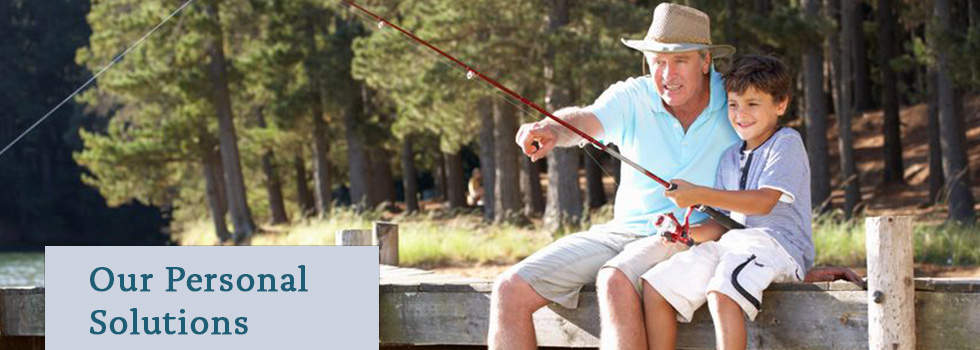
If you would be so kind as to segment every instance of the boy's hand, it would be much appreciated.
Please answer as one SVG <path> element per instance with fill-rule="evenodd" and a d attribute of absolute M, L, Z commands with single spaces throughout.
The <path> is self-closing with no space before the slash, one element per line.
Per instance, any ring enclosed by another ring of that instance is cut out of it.
<path fill-rule="evenodd" d="M 680 179 L 674 179 L 669 181 L 677 187 L 673 190 L 665 191 L 665 196 L 671 200 L 675 205 L 681 208 L 685 208 L 693 206 L 701 203 L 698 203 L 697 193 L 700 186 L 695 185 Z"/>
<path fill-rule="evenodd" d="M 818 268 L 813 268 L 805 275 L 804 282 L 809 283 L 840 280 L 845 280 L 859 284 L 863 282 L 862 278 L 851 269 L 838 267 L 816 267 Z"/>

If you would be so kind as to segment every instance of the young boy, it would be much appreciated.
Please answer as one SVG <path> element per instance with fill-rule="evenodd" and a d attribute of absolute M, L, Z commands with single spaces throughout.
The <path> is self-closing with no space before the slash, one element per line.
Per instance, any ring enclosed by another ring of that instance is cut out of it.
<path fill-rule="evenodd" d="M 747 345 L 744 315 L 753 321 L 760 310 L 763 290 L 773 282 L 800 281 L 813 262 L 814 250 L 811 234 L 810 180 L 808 160 L 800 135 L 794 129 L 777 127 L 778 118 L 784 114 L 790 100 L 792 77 L 779 60 L 771 57 L 748 55 L 736 59 L 730 72 L 725 77 L 725 87 L 728 94 L 729 119 L 742 141 L 722 154 L 716 178 L 716 188 L 701 187 L 681 180 L 672 180 L 679 188 L 665 193 L 679 208 L 702 204 L 730 212 L 732 218 L 748 228 L 728 231 L 712 221 L 692 227 L 691 235 L 698 242 L 704 242 L 657 265 L 642 276 L 647 334 L 651 349 L 675 347 L 677 320 L 688 323 L 696 310 L 707 301 L 715 324 L 717 349 L 745 349 Z"/>

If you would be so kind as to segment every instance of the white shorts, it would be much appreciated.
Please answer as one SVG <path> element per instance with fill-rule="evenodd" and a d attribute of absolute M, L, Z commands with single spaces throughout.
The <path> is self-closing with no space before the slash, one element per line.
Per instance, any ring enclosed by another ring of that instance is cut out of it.
<path fill-rule="evenodd" d="M 680 253 L 657 265 L 641 276 L 676 309 L 679 322 L 690 322 L 695 311 L 706 302 L 708 292 L 719 292 L 731 298 L 739 304 L 750 320 L 754 320 L 761 308 L 762 292 L 773 282 L 802 281 L 801 270 L 797 263 L 776 240 L 762 230 L 754 229 L 729 230 L 718 242 L 706 242 Z"/>

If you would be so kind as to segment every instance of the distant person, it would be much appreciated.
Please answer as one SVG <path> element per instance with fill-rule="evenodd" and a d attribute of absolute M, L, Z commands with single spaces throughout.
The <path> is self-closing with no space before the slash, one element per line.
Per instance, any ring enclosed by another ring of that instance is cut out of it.
<path fill-rule="evenodd" d="M 472 170 L 471 177 L 468 183 L 468 187 L 467 204 L 470 206 L 484 206 L 484 189 L 482 183 L 482 177 L 479 166 Z"/>
<path fill-rule="evenodd" d="M 763 292 L 772 282 L 802 282 L 807 271 L 813 264 L 815 254 L 811 231 L 810 170 L 802 138 L 794 129 L 780 127 L 778 119 L 784 114 L 790 101 L 794 77 L 777 58 L 749 54 L 736 59 L 725 79 L 725 87 L 728 92 L 728 120 L 743 141 L 731 147 L 722 155 L 714 186 L 700 186 L 678 179 L 672 180 L 678 189 L 665 193 L 679 208 L 702 204 L 730 212 L 732 218 L 744 224 L 746 229 L 727 230 L 711 219 L 691 229 L 692 237 L 701 237 L 705 241 L 686 251 L 677 254 L 643 274 L 644 304 L 650 349 L 674 349 L 676 345 L 677 321 L 690 322 L 695 311 L 707 302 L 714 322 L 717 349 L 745 349 L 747 345 L 746 318 L 753 321 L 761 309 Z"/>

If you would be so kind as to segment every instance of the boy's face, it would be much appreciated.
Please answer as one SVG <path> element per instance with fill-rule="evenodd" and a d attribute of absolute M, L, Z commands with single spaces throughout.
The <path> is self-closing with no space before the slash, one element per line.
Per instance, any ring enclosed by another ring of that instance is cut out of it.
<path fill-rule="evenodd" d="M 769 137 L 775 131 L 778 118 L 785 113 L 789 100 L 788 98 L 778 102 L 774 101 L 772 95 L 758 90 L 750 86 L 744 93 L 740 94 L 733 92 L 728 92 L 728 114 L 730 122 L 740 138 L 746 141 L 749 149 L 757 147 Z"/>
<path fill-rule="evenodd" d="M 710 68 L 710 58 L 702 59 L 697 51 L 676 53 L 646 53 L 645 56 L 648 61 L 658 92 L 665 104 L 674 107 L 683 107 L 690 103 L 694 103 L 694 96 L 705 87 L 704 77 Z"/>

